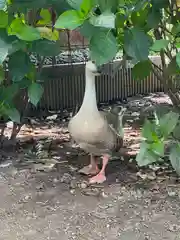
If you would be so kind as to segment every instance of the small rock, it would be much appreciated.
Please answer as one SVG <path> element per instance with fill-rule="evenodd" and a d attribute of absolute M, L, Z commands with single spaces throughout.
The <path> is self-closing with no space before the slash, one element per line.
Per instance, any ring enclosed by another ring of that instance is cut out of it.
<path fill-rule="evenodd" d="M 36 190 L 44 190 L 45 186 L 45 184 L 44 183 L 40 183 L 40 184 L 36 186 Z"/>
<path fill-rule="evenodd" d="M 107 198 L 108 196 L 103 190 L 101 194 L 103 198 Z"/>
<path fill-rule="evenodd" d="M 70 184 L 73 179 L 72 175 L 71 175 L 68 173 L 64 173 L 60 180 L 62 183 Z"/>
<path fill-rule="evenodd" d="M 147 174 L 147 179 L 151 180 L 155 180 L 156 178 L 156 174 L 153 172 Z"/>
<path fill-rule="evenodd" d="M 12 128 L 13 127 L 13 123 L 14 122 L 10 121 L 6 123 L 7 128 Z"/>
<path fill-rule="evenodd" d="M 178 226 L 174 224 L 172 226 L 171 224 L 168 228 L 169 231 L 172 232 L 176 232 L 178 228 Z"/>
<path fill-rule="evenodd" d="M 133 112 L 132 111 L 131 116 L 136 117 L 140 115 L 140 113 L 138 112 Z"/>
<path fill-rule="evenodd" d="M 86 189 L 88 186 L 87 182 L 82 182 L 80 185 L 81 190 L 82 189 Z"/>
<path fill-rule="evenodd" d="M 55 184 L 59 182 L 59 179 L 58 178 L 54 178 L 53 180 L 53 184 L 54 182 Z"/>
<path fill-rule="evenodd" d="M 77 183 L 75 179 L 73 179 L 70 183 L 70 187 L 71 189 L 75 189 L 77 187 Z"/>
<path fill-rule="evenodd" d="M 51 116 L 48 116 L 46 119 L 46 120 L 51 121 L 52 120 L 56 120 L 58 116 L 59 115 L 55 114 Z"/>
<path fill-rule="evenodd" d="M 172 191 L 168 191 L 168 196 L 172 197 L 176 196 L 176 192 Z"/>
<path fill-rule="evenodd" d="M 74 195 L 75 193 L 75 189 L 71 189 L 70 192 L 70 193 Z"/>

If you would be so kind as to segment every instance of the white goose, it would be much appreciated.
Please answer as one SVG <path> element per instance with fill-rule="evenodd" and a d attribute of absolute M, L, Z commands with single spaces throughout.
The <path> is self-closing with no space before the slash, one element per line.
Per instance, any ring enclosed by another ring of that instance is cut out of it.
<path fill-rule="evenodd" d="M 100 75 L 98 69 L 95 64 L 91 61 L 86 63 L 85 73 L 86 83 L 85 92 L 83 102 L 81 107 L 77 114 L 70 120 L 68 127 L 71 136 L 79 145 L 82 149 L 90 154 L 90 164 L 79 171 L 87 175 L 96 175 L 90 178 L 90 183 L 103 183 L 106 179 L 105 170 L 108 163 L 110 157 L 114 151 L 119 151 L 123 144 L 122 124 L 122 118 L 126 109 L 121 107 L 113 110 L 107 113 L 99 111 L 97 107 L 96 97 L 95 80 L 95 76 Z M 100 171 L 97 165 L 95 158 L 95 156 L 100 156 L 103 155 L 103 161 L 102 168 Z"/>

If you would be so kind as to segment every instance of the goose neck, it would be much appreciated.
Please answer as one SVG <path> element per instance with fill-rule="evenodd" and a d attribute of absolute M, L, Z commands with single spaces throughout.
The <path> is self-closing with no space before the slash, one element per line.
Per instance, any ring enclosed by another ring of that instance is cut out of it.
<path fill-rule="evenodd" d="M 85 92 L 83 101 L 82 105 L 81 110 L 88 112 L 90 114 L 92 114 L 99 110 L 97 108 L 96 96 L 95 79 L 95 75 L 86 69 L 85 74 L 85 81 L 86 79 L 85 87 Z"/>

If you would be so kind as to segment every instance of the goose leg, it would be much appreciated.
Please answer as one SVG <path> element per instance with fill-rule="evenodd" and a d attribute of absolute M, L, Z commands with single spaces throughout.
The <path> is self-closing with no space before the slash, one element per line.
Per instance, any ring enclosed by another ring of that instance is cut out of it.
<path fill-rule="evenodd" d="M 86 166 L 79 170 L 79 173 L 87 175 L 96 175 L 99 171 L 99 169 L 94 156 L 91 154 L 90 155 L 90 164 L 87 166 Z"/>
<path fill-rule="evenodd" d="M 90 178 L 89 182 L 90 184 L 97 183 L 104 183 L 102 182 L 106 181 L 105 170 L 109 160 L 109 155 L 104 155 L 103 158 L 103 165 L 101 171 L 95 176 L 91 178 Z"/>

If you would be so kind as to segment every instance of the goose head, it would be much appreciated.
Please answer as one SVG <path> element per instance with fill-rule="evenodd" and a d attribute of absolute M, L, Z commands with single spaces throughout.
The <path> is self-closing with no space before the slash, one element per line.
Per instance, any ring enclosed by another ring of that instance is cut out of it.
<path fill-rule="evenodd" d="M 86 72 L 92 73 L 94 76 L 99 76 L 101 73 L 101 67 L 96 66 L 96 65 L 94 61 L 89 61 L 87 62 L 86 63 Z"/>

